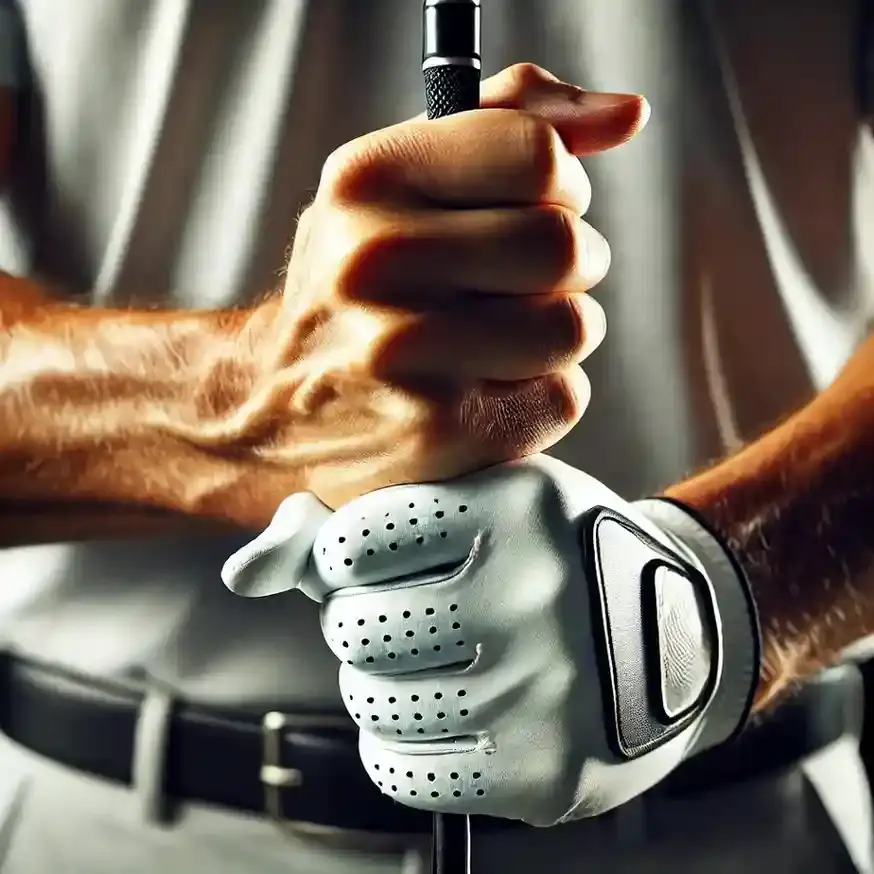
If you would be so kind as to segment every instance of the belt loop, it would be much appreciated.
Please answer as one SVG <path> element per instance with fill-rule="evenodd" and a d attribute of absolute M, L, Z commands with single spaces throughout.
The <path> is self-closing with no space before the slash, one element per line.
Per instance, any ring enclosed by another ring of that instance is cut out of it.
<path fill-rule="evenodd" d="M 152 824 L 167 824 L 171 819 L 171 810 L 165 792 L 165 780 L 169 735 L 173 704 L 172 696 L 164 689 L 149 686 L 145 692 L 138 716 L 135 730 L 132 767 L 132 783 L 134 791 L 139 797 L 141 813 L 146 822 Z"/>

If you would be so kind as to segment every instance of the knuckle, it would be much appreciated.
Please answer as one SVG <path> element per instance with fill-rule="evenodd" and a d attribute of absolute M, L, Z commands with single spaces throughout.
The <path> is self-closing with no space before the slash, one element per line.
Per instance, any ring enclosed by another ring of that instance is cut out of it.
<path fill-rule="evenodd" d="M 588 403 L 588 383 L 579 367 L 573 365 L 534 381 L 527 387 L 526 407 L 532 414 L 527 419 L 527 426 L 519 432 L 519 451 L 526 455 L 546 450 L 557 443 L 582 417 Z"/>
<path fill-rule="evenodd" d="M 593 227 L 580 222 L 579 226 L 578 243 L 579 247 L 578 260 L 582 273 L 585 277 L 587 286 L 592 287 L 602 280 L 607 274 L 609 270 L 612 256 L 609 244 L 603 236 Z"/>
<path fill-rule="evenodd" d="M 361 162 L 361 148 L 357 141 L 351 141 L 340 146 L 328 155 L 322 167 L 319 186 L 319 195 L 324 198 L 333 198 L 337 192 L 343 190 L 350 176 L 355 174 Z"/>
<path fill-rule="evenodd" d="M 369 301 L 380 284 L 380 278 L 390 273 L 390 264 L 405 242 L 400 234 L 387 228 L 354 229 L 349 233 L 345 244 L 339 244 L 334 263 L 332 288 L 335 302 L 340 305 L 360 304 Z"/>
<path fill-rule="evenodd" d="M 510 393 L 494 394 L 490 391 L 478 391 L 469 397 L 464 412 L 466 432 L 478 435 L 484 446 L 489 447 L 488 458 L 484 452 L 481 457 L 491 463 L 522 457 L 545 451 L 555 444 L 580 420 L 588 403 L 590 393 L 588 381 L 579 366 L 571 365 L 539 378 L 528 380 Z"/>
<path fill-rule="evenodd" d="M 563 428 L 559 438 L 571 427 L 577 424 L 585 412 L 591 396 L 591 389 L 587 378 L 582 370 L 576 365 L 572 365 L 559 373 L 554 375 L 549 384 L 550 407 L 558 425 Z"/>
<path fill-rule="evenodd" d="M 504 72 L 509 94 L 514 98 L 519 98 L 531 90 L 541 87 L 546 83 L 555 81 L 555 77 L 543 68 L 531 62 L 521 62 L 508 67 Z"/>
<path fill-rule="evenodd" d="M 550 316 L 554 326 L 552 349 L 552 363 L 554 367 L 563 366 L 581 360 L 585 350 L 586 332 L 582 307 L 580 302 L 575 295 L 560 295 L 550 305 Z"/>
<path fill-rule="evenodd" d="M 322 199 L 344 202 L 358 200 L 365 196 L 374 186 L 383 172 L 381 157 L 384 151 L 378 147 L 373 135 L 369 135 L 348 142 L 340 146 L 331 153 L 323 164 L 319 185 L 318 196 Z"/>
<path fill-rule="evenodd" d="M 543 379 L 529 381 L 510 390 L 497 393 L 488 387 L 479 387 L 467 393 L 459 409 L 459 427 L 466 443 L 481 466 L 488 466 L 536 452 L 546 447 L 548 443 L 539 439 L 538 435 L 552 430 L 551 422 L 546 421 L 544 405 L 538 397 L 537 387 Z"/>
<path fill-rule="evenodd" d="M 564 158 L 566 174 L 563 180 L 565 189 L 573 198 L 577 216 L 582 216 L 586 214 L 591 206 L 592 196 L 592 185 L 588 174 L 578 158 L 566 151 Z"/>
<path fill-rule="evenodd" d="M 556 285 L 560 285 L 562 281 L 575 271 L 583 255 L 584 243 L 581 238 L 581 221 L 574 211 L 561 206 L 550 206 L 538 210 L 537 216 L 542 230 L 536 237 L 540 243 Z"/>
<path fill-rule="evenodd" d="M 530 184 L 532 197 L 539 199 L 547 197 L 557 188 L 557 182 L 561 168 L 564 146 L 556 130 L 544 120 L 534 115 L 520 113 L 518 117 L 519 129 L 518 134 L 522 144 L 523 153 L 530 168 Z"/>

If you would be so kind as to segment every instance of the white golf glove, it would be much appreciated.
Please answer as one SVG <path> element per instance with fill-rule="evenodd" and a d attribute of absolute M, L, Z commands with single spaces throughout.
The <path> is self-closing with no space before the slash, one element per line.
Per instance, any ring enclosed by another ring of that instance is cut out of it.
<path fill-rule="evenodd" d="M 384 793 L 404 804 L 429 811 L 491 815 L 544 826 L 608 811 L 647 790 L 692 754 L 728 739 L 746 720 L 759 669 L 757 622 L 746 583 L 721 544 L 683 509 L 658 499 L 630 505 L 594 478 L 543 455 L 449 482 L 393 487 L 364 496 L 332 513 L 309 494 L 286 500 L 266 532 L 227 561 L 222 577 L 231 590 L 250 597 L 299 589 L 323 604 L 321 622 L 326 641 L 341 663 L 339 679 L 343 702 L 360 729 L 360 754 L 367 772 Z"/>

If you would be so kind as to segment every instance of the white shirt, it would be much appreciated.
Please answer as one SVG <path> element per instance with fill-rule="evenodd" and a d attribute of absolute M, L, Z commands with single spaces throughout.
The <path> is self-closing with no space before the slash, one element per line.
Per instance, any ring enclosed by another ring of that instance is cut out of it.
<path fill-rule="evenodd" d="M 584 421 L 556 452 L 632 499 L 662 487 L 766 428 L 831 380 L 864 334 L 870 313 L 872 264 L 861 243 L 871 239 L 872 147 L 854 102 L 852 0 L 720 0 L 706 8 L 703 1 L 502 0 L 483 10 L 486 73 L 525 59 L 589 88 L 645 93 L 655 108 L 650 125 L 632 144 L 586 162 L 595 186 L 591 219 L 612 242 L 611 275 L 596 292 L 608 311 L 608 340 L 587 365 L 595 396 Z M 18 152 L 13 189 L 0 204 L 0 268 L 40 276 L 103 305 L 224 306 L 243 302 L 276 283 L 300 207 L 314 192 L 323 160 L 340 142 L 422 111 L 420 4 L 411 0 L 74 0 L 19 0 L 29 74 L 27 139 Z M 316 606 L 299 595 L 267 602 L 238 601 L 223 588 L 218 571 L 236 540 L 151 544 L 114 543 L 11 549 L 0 555 L 0 634 L 17 650 L 98 675 L 147 676 L 191 699 L 236 705 L 292 702 L 337 707 L 336 663 L 320 638 Z"/>

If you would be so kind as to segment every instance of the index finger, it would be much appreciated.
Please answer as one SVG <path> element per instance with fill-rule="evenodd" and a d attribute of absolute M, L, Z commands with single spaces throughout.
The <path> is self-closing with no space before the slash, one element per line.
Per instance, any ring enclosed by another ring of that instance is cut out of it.
<path fill-rule="evenodd" d="M 516 109 L 534 114 L 555 127 L 568 150 L 578 158 L 618 146 L 632 138 L 645 126 L 650 114 L 649 104 L 641 95 L 592 92 L 572 84 L 563 82 L 548 71 L 534 64 L 524 63 L 509 67 L 482 82 L 480 109 Z M 588 107 L 598 115 L 597 124 L 579 125 L 580 107 Z M 426 115 L 422 114 L 411 120 L 418 122 L 426 120 Z"/>
<path fill-rule="evenodd" d="M 588 178 L 580 163 L 568 152 L 554 127 L 529 113 L 510 109 L 484 109 L 424 122 L 415 121 L 393 126 L 341 147 L 327 166 L 319 189 L 334 199 L 353 203 L 390 201 L 396 204 L 480 208 L 547 203 L 565 207 L 581 215 L 587 210 L 591 194 Z"/>
<path fill-rule="evenodd" d="M 473 495 L 457 482 L 394 486 L 372 492 L 337 510 L 320 529 L 313 548 L 316 569 L 329 591 L 390 583 L 394 580 L 427 577 L 429 572 L 462 566 L 469 557 L 478 532 Z"/>
<path fill-rule="evenodd" d="M 575 157 L 614 147 L 633 137 L 646 121 L 647 105 L 641 96 L 591 93 L 553 79 L 513 76 L 510 70 L 486 82 L 484 108 L 431 121 L 418 118 L 368 135 L 342 147 L 327 162 L 322 189 L 338 200 L 361 201 L 400 200 L 407 203 L 426 202 L 455 207 L 515 206 L 547 203 L 565 207 L 581 214 L 587 211 L 591 192 L 587 176 Z"/>

